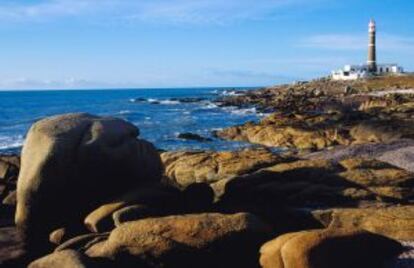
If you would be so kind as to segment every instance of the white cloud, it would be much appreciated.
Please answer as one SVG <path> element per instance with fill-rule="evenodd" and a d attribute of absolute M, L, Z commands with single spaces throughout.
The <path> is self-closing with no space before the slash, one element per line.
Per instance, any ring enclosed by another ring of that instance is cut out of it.
<path fill-rule="evenodd" d="M 193 24 L 224 24 L 242 20 L 260 19 L 269 15 L 273 15 L 282 8 L 291 6 L 297 4 L 309 4 L 324 1 L 322 0 L 260 0 L 256 1 L 246 0 L 153 0 L 149 1 L 141 0 L 45 0 L 32 3 L 11 3 L 8 1 L 0 3 L 0 21 L 20 21 L 47 20 L 70 16 L 103 15 L 106 20 L 120 20 L 130 22 L 142 21 L 154 23 Z"/>
<path fill-rule="evenodd" d="M 114 85 L 111 85 L 99 82 L 82 79 L 70 78 L 59 80 L 50 80 L 46 79 L 44 80 L 21 77 L 21 78 L 4 79 L 0 79 L 0 89 L 77 89 L 103 87 L 111 87 Z"/>
<path fill-rule="evenodd" d="M 305 38 L 300 44 L 301 47 L 305 47 L 322 49 L 331 50 L 366 50 L 368 45 L 368 35 L 340 34 L 322 34 L 320 35 L 315 35 Z M 384 50 L 388 50 L 399 51 L 403 50 L 406 51 L 410 50 L 414 50 L 414 38 L 388 34 L 379 34 L 377 44 L 379 49 Z"/>

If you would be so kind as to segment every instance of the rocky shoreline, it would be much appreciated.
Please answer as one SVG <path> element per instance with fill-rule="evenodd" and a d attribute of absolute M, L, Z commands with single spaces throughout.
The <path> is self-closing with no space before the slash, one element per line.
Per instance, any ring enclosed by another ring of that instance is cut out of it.
<path fill-rule="evenodd" d="M 218 131 L 214 135 L 223 139 L 253 143 L 258 147 L 229 152 L 198 151 L 160 152 L 151 144 L 139 138 L 139 130 L 127 121 L 84 114 L 69 114 L 47 118 L 35 123 L 29 131 L 21 156 L 0 156 L 0 267 L 237 267 L 291 268 L 366 267 L 413 267 L 414 261 L 411 247 L 414 235 L 414 76 L 376 78 L 357 82 L 336 82 L 323 79 L 245 92 L 217 100 L 221 106 L 253 107 L 270 115 L 257 122 L 250 122 Z M 209 141 L 186 132 L 183 138 Z M 273 147 L 284 150 L 275 154 Z"/>

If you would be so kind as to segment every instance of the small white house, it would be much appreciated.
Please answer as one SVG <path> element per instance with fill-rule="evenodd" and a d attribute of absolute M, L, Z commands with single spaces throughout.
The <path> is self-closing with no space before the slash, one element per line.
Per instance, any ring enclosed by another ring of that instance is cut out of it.
<path fill-rule="evenodd" d="M 396 64 L 378 64 L 375 72 L 369 71 L 369 65 L 345 65 L 343 69 L 337 70 L 332 72 L 332 80 L 354 80 L 368 77 L 372 75 L 400 74 L 403 73 L 404 69 Z"/>

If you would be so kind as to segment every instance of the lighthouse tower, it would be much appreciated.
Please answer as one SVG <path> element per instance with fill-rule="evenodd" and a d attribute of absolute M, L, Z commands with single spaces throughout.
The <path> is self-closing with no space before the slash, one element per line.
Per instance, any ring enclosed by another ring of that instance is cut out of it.
<path fill-rule="evenodd" d="M 372 18 L 369 23 L 369 44 L 368 55 L 368 59 L 367 63 L 369 71 L 373 73 L 377 72 L 376 53 L 376 24 L 374 20 Z"/>
<path fill-rule="evenodd" d="M 376 23 L 372 18 L 369 23 L 369 42 L 368 57 L 367 64 L 359 65 L 345 65 L 343 69 L 332 71 L 331 79 L 336 80 L 353 80 L 365 78 L 377 75 L 400 75 L 404 73 L 404 69 L 397 64 L 377 64 L 376 53 Z"/>

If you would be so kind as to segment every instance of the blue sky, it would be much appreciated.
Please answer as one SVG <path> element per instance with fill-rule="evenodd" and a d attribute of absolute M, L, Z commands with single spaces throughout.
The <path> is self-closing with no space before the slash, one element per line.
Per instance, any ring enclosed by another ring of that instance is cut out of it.
<path fill-rule="evenodd" d="M 308 79 L 327 74 L 332 70 L 348 63 L 363 63 L 366 58 L 367 36 L 367 24 L 371 17 L 376 19 L 378 26 L 378 61 L 399 63 L 409 70 L 414 70 L 414 1 L 396 0 L 205 0 L 0 0 L 0 33 L 1 39 L 0 60 L 0 89 L 156 87 L 225 86 L 252 86 L 267 85 L 300 79 Z"/>

